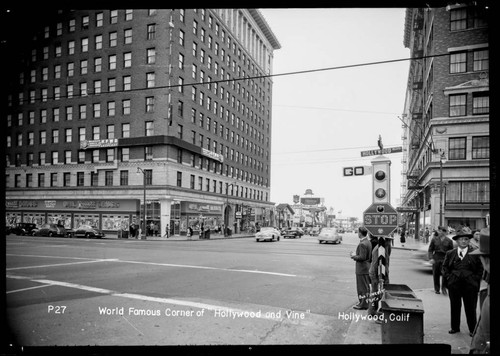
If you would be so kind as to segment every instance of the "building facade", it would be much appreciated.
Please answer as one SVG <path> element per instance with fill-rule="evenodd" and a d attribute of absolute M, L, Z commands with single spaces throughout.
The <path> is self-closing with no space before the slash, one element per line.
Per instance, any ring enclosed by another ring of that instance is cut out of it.
<path fill-rule="evenodd" d="M 189 225 L 196 231 L 202 226 L 216 228 L 223 225 L 238 230 L 256 222 L 263 226 L 271 224 L 274 205 L 269 199 L 270 177 L 272 78 L 273 51 L 280 48 L 280 44 L 260 12 L 255 9 L 132 9 L 128 10 L 104 10 L 50 11 L 37 17 L 16 53 L 10 64 L 7 93 L 2 112 L 6 133 L 6 224 L 23 221 L 62 220 L 67 228 L 77 227 L 82 207 L 88 210 L 96 206 L 117 206 L 119 199 L 140 200 L 139 210 L 129 202 L 123 205 L 126 211 L 95 213 L 90 222 L 108 232 L 117 231 L 121 225 L 138 224 L 151 234 L 185 234 Z M 37 210 L 37 219 L 33 218 L 34 205 L 48 208 Z M 112 212 L 114 224 L 104 223 Z"/>
<path fill-rule="evenodd" d="M 405 224 L 411 233 L 420 231 L 426 227 L 434 228 L 440 225 L 456 228 L 461 225 L 478 230 L 486 225 L 490 207 L 490 198 L 489 65 L 489 43 L 488 8 L 480 2 L 456 4 L 441 8 L 407 9 L 406 14 L 404 44 L 412 52 L 403 120 L 403 132 L 402 137 L 404 146 L 401 199 L 401 205 L 398 210 L 403 214 Z"/>

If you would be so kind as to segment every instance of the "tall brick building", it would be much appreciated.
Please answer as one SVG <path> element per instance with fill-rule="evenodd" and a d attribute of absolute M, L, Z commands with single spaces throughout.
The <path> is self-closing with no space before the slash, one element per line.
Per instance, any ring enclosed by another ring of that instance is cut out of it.
<path fill-rule="evenodd" d="M 13 38 L 6 96 L 3 101 L 2 117 L 6 131 L 6 224 L 17 222 L 59 222 L 71 228 L 88 222 L 112 234 L 144 219 L 144 196 L 146 196 L 146 224 L 148 232 L 164 235 L 168 227 L 173 234 L 184 234 L 190 225 L 196 231 L 202 226 L 215 228 L 223 224 L 238 229 L 257 223 L 264 225 L 272 223 L 274 204 L 269 201 L 270 177 L 272 79 L 266 75 L 272 74 L 273 51 L 280 48 L 280 44 L 263 17 L 257 9 L 180 9 L 47 11 L 37 15 L 22 37 Z"/>
<path fill-rule="evenodd" d="M 404 45 L 410 49 L 412 58 L 410 67 L 405 107 L 402 139 L 404 145 L 402 190 L 400 211 L 404 212 L 407 227 L 418 231 L 427 227 L 432 228 L 442 225 L 456 227 L 465 225 L 478 230 L 486 225 L 490 207 L 490 188 L 489 77 L 489 43 L 488 8 L 481 2 L 448 5 L 444 8 L 407 9 L 405 26 Z"/>

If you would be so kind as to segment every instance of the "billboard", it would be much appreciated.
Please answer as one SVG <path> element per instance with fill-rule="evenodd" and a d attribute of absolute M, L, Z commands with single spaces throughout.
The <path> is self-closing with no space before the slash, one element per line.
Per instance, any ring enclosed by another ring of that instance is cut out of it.
<path fill-rule="evenodd" d="M 312 197 L 302 197 L 301 200 L 301 204 L 306 205 L 319 205 L 320 203 L 320 198 Z"/>

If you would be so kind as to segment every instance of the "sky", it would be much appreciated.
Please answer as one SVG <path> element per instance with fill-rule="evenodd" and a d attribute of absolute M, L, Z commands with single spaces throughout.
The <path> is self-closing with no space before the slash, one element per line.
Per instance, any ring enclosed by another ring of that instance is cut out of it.
<path fill-rule="evenodd" d="M 271 189 L 270 200 L 277 204 L 284 203 L 293 204 L 293 195 L 302 195 L 310 188 L 315 196 L 324 198 L 324 205 L 341 217 L 355 217 L 362 221 L 363 213 L 372 203 L 372 175 L 343 177 L 343 167 L 372 166 L 371 161 L 378 156 L 361 157 L 361 151 L 378 149 L 377 142 L 380 134 L 384 148 L 402 146 L 401 138 L 403 131 L 401 118 L 404 108 L 409 66 L 409 61 L 403 61 L 273 77 L 271 157 Z M 267 8 L 260 10 L 281 45 L 281 49 L 274 51 L 273 74 L 277 74 L 387 61 L 408 58 L 411 52 L 403 45 L 405 8 L 351 8 L 279 9 Z M 395 209 L 399 203 L 402 163 L 402 153 L 385 154 L 391 161 L 391 204 Z"/>

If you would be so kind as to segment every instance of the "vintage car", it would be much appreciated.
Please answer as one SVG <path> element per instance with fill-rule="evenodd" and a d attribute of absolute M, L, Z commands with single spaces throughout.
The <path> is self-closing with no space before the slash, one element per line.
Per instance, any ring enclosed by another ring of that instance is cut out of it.
<path fill-rule="evenodd" d="M 6 233 L 11 233 L 17 235 L 32 235 L 34 231 L 36 228 L 36 224 L 32 223 L 17 223 L 13 226 L 9 227 L 8 232 Z"/>
<path fill-rule="evenodd" d="M 281 236 L 281 234 L 279 230 L 273 227 L 262 227 L 260 231 L 261 232 L 256 233 L 255 236 L 256 242 L 263 241 L 275 241 L 273 240 L 279 241 Z"/>
<path fill-rule="evenodd" d="M 105 236 L 105 234 L 100 230 L 89 225 L 82 225 L 74 230 L 74 237 L 96 238 L 101 238 Z"/>
<path fill-rule="evenodd" d="M 281 235 L 285 238 L 301 238 L 304 234 L 303 230 L 301 228 L 297 227 L 293 227 L 285 231 L 285 233 Z"/>
<path fill-rule="evenodd" d="M 342 241 L 342 237 L 338 232 L 337 228 L 323 228 L 319 234 L 318 236 L 318 240 L 320 244 L 322 243 L 326 243 L 331 242 L 336 244 L 340 244 Z"/>
<path fill-rule="evenodd" d="M 321 227 L 317 226 L 313 227 L 310 231 L 310 235 L 313 236 L 317 236 L 319 235 L 321 231 Z"/>
<path fill-rule="evenodd" d="M 50 237 L 55 236 L 66 237 L 66 230 L 63 226 L 55 224 L 49 223 L 40 226 L 39 230 L 34 231 L 33 236 L 46 236 Z"/>

